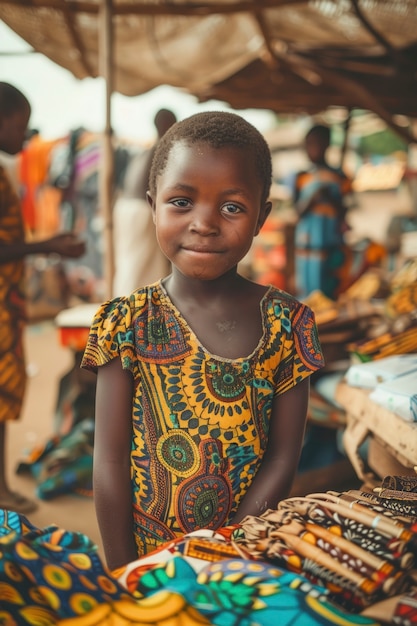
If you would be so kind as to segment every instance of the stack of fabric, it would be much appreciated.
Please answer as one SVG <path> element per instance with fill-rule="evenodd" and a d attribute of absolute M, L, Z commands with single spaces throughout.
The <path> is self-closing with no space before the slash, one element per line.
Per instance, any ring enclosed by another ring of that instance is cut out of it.
<path fill-rule="evenodd" d="M 176 625 L 253 626 L 298 626 L 366 624 L 371 625 L 395 624 L 401 626 L 417 625 L 417 589 L 414 584 L 417 549 L 417 517 L 406 515 L 410 508 L 404 508 L 403 488 L 414 497 L 417 490 L 417 478 L 406 483 L 395 477 L 387 477 L 377 494 L 357 491 L 320 493 L 282 501 L 276 510 L 269 510 L 259 517 L 248 516 L 239 524 L 214 531 L 202 529 L 165 544 L 158 550 L 113 572 L 106 569 L 94 545 L 87 537 L 52 526 L 42 529 L 36 528 L 27 519 L 12 512 L 0 511 L 0 621 L 4 624 L 78 626 Z"/>

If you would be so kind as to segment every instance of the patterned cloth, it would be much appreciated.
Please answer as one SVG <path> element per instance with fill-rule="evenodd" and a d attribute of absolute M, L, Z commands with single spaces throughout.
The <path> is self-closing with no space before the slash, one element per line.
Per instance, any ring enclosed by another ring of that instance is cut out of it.
<path fill-rule="evenodd" d="M 43 500 L 49 500 L 65 493 L 75 493 L 85 496 L 92 496 L 93 449 L 94 441 L 94 420 L 86 418 L 74 426 L 71 432 L 63 436 L 56 434 L 49 438 L 46 442 L 31 449 L 19 463 L 16 470 L 18 474 L 25 474 L 29 473 L 36 479 L 36 496 Z"/>
<path fill-rule="evenodd" d="M 312 494 L 305 497 L 290 498 L 280 502 L 277 510 L 269 510 L 259 518 L 248 516 L 241 523 L 240 545 L 255 558 L 274 562 L 278 566 L 303 574 L 311 581 L 328 589 L 330 598 L 338 604 L 355 613 L 373 604 L 409 591 L 413 584 L 410 573 L 416 561 L 417 527 L 415 520 L 398 518 L 381 507 L 365 498 L 332 492 L 321 494 Z"/>
<path fill-rule="evenodd" d="M 404 515 L 417 517 L 417 475 L 409 476 L 385 476 L 382 482 L 381 487 L 378 491 L 378 500 L 384 507 L 388 509 Z"/>
<path fill-rule="evenodd" d="M 239 527 L 226 527 L 217 532 L 197 531 L 166 545 L 159 551 L 128 565 L 119 579 L 139 601 L 159 592 L 175 592 L 212 624 L 218 626 L 270 626 L 275 623 L 284 626 L 310 626 L 330 624 L 345 626 L 352 624 L 378 624 L 373 619 L 356 615 L 350 615 L 330 601 L 327 590 L 311 583 L 304 576 L 284 570 L 270 563 L 252 560 L 239 553 L 239 545 L 235 543 L 240 533 Z"/>
<path fill-rule="evenodd" d="M 358 615 L 350 615 L 330 602 L 326 590 L 316 586 L 298 574 L 287 572 L 271 564 L 242 558 L 231 541 L 238 528 L 223 529 L 219 532 L 201 531 L 172 542 L 161 550 L 124 567 L 120 575 L 110 573 L 102 563 L 95 546 L 87 536 L 52 526 L 42 529 L 35 527 L 27 518 L 0 509 L 0 624 L 21 626 L 170 626 L 174 624 L 188 626 L 270 626 L 275 623 L 284 626 L 347 626 L 351 624 L 378 626 L 379 621 Z"/>
<path fill-rule="evenodd" d="M 112 577 L 99 558 L 96 547 L 88 537 L 80 533 L 70 532 L 51 525 L 42 529 L 35 526 L 25 517 L 14 512 L 0 509 L 0 623 L 21 626 L 41 624 L 47 626 L 58 624 L 60 619 L 76 617 L 92 611 L 100 602 L 113 601 L 130 597 L 122 585 Z"/>
<path fill-rule="evenodd" d="M 16 260 L 11 262 L 0 264 L 0 422 L 19 419 L 25 389 L 26 377 L 23 343 L 22 337 L 25 321 L 24 282 L 24 265 L 23 260 Z M 3 167 L 0 166 L 0 244 L 16 244 L 24 241 L 24 226 L 20 203 Z"/>
<path fill-rule="evenodd" d="M 327 296 L 335 299 L 342 289 L 344 280 L 345 268 L 348 263 L 349 251 L 344 242 L 344 232 L 346 225 L 343 217 L 340 212 L 344 196 L 351 192 L 351 182 L 341 170 L 315 165 L 308 170 L 300 173 L 295 178 L 294 203 L 308 204 L 309 200 L 321 189 L 326 189 L 326 196 L 316 201 L 300 218 L 295 230 L 295 275 L 297 294 L 303 299 L 316 290 L 320 290 Z"/>
<path fill-rule="evenodd" d="M 132 409 L 132 447 L 131 458 L 135 532 L 139 555 L 147 553 L 162 543 L 199 528 L 217 529 L 229 523 L 259 468 L 267 445 L 269 421 L 274 397 L 288 390 L 322 366 L 323 360 L 312 311 L 284 292 L 270 286 L 261 303 L 264 333 L 256 349 L 247 357 L 232 360 L 214 356 L 203 347 L 171 300 L 160 282 L 101 305 L 93 322 L 82 366 L 93 370 L 117 357 L 121 359 L 124 368 L 132 371 L 136 392 Z"/>

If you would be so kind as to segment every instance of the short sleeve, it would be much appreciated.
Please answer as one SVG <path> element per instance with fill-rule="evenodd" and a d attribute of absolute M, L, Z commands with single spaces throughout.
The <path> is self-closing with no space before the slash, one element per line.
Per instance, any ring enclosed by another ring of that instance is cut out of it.
<path fill-rule="evenodd" d="M 298 313 L 294 320 L 293 330 L 294 334 L 295 358 L 296 362 L 300 364 L 300 373 L 303 372 L 313 373 L 324 366 L 324 359 L 318 333 L 318 329 L 315 320 L 314 312 L 307 306 L 302 304 Z"/>
<path fill-rule="evenodd" d="M 318 335 L 318 331 L 313 311 L 307 306 L 299 302 L 298 305 L 294 308 L 290 317 L 291 321 L 291 331 L 287 333 L 287 338 L 278 371 L 275 392 L 276 395 L 283 393 L 297 384 L 324 366 L 324 359 Z"/>
<path fill-rule="evenodd" d="M 82 368 L 95 372 L 101 366 L 106 364 L 115 358 L 120 358 L 124 369 L 132 369 L 133 365 L 134 345 L 134 335 L 131 321 L 132 317 L 130 300 L 126 297 L 118 297 L 101 305 L 97 311 L 91 325 L 86 347 L 81 364 Z"/>

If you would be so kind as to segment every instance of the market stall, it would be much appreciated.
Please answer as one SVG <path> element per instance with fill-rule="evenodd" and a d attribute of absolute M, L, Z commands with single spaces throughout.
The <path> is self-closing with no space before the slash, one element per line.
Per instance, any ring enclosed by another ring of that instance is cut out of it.
<path fill-rule="evenodd" d="M 417 416 L 414 408 L 417 398 L 415 392 L 417 388 L 417 355 L 410 355 L 410 361 L 399 357 L 383 359 L 377 362 L 377 366 L 374 371 L 384 372 L 382 366 L 386 366 L 385 373 L 389 372 L 388 382 L 376 381 L 374 387 L 362 384 L 350 385 L 344 382 L 339 385 L 335 398 L 346 411 L 346 427 L 343 438 L 344 448 L 359 478 L 365 482 L 377 482 L 390 473 L 409 475 L 414 473 L 414 469 L 417 465 Z M 364 461 L 359 452 L 360 447 L 368 438 L 370 439 L 367 457 L 368 472 Z M 395 376 L 395 372 L 402 364 L 404 368 L 402 373 Z M 356 371 L 362 371 L 357 366 Z"/>
<path fill-rule="evenodd" d="M 405 626 L 416 622 L 415 558 L 416 554 L 416 511 L 413 507 L 414 477 L 410 474 L 407 485 L 392 477 L 397 497 L 386 497 L 384 481 L 379 492 L 359 491 L 313 493 L 282 501 L 277 510 L 268 510 L 260 518 L 247 517 L 238 525 L 216 530 L 206 529 L 163 546 L 160 550 L 113 573 L 106 569 L 89 537 L 53 526 L 36 528 L 28 520 L 10 512 L 1 512 L 0 616 L 6 624 L 108 624 L 166 624 L 212 624 L 220 626 L 279 623 L 306 626 L 317 624 L 394 624 Z M 241 3 L 237 11 L 252 11 L 257 31 L 248 26 L 254 59 L 231 77 L 233 86 L 259 67 L 269 68 L 264 86 L 271 84 L 277 94 L 287 90 L 278 88 L 283 78 L 272 69 L 282 65 L 296 69 L 295 86 L 306 83 L 330 88 L 331 95 L 347 105 L 347 94 L 352 94 L 351 106 L 371 106 L 397 127 L 393 117 L 366 86 L 371 76 L 385 72 L 387 60 L 400 59 L 403 93 L 408 96 L 415 31 L 412 26 L 407 49 L 398 51 L 364 20 L 358 2 L 352 3 L 366 32 L 359 38 L 362 47 L 370 37 L 385 51 L 372 60 L 366 55 L 365 85 L 352 89 L 352 80 L 340 77 L 342 55 L 331 40 L 330 67 L 319 67 L 308 59 L 308 52 L 300 64 L 301 48 L 294 47 L 290 59 L 282 51 L 289 43 L 277 36 L 270 38 L 257 3 Z M 388 308 L 355 303 L 349 308 L 345 301 L 330 304 L 336 315 L 331 319 L 318 321 L 323 342 L 329 350 L 342 348 L 341 361 L 350 353 L 377 359 L 391 350 L 415 351 L 415 296 L 411 286 L 403 299 L 397 292 L 386 300 Z M 62 21 L 76 42 L 73 15 L 78 4 L 89 14 L 78 19 L 79 23 L 96 27 L 97 3 L 71 3 Z M 319 34 L 336 21 L 322 9 L 317 24 L 312 48 L 317 48 Z M 220 76 L 218 84 L 201 90 L 202 97 L 225 93 Z M 22 33 L 37 33 L 23 14 Z M 390 80 L 384 83 L 388 110 L 393 90 Z M 308 19 L 315 15 L 320 3 L 304 7 Z M 8 4 L 3 15 L 11 24 L 14 5 Z M 384 3 L 382 25 L 389 23 L 389 3 Z M 118 2 L 118 26 L 125 21 L 119 18 L 129 7 Z M 344 13 L 334 36 L 337 42 L 347 17 Z M 76 55 L 88 70 L 90 54 Z M 385 322 L 384 332 L 371 337 L 380 321 Z M 407 22 L 401 21 L 397 37 L 403 39 Z M 60 37 L 59 48 L 65 51 L 65 59 L 72 58 Z M 359 60 L 349 55 L 348 66 L 358 67 Z M 400 313 L 408 317 L 400 327 L 395 324 Z M 255 46 L 259 27 L 263 35 L 260 47 Z M 174 11 L 176 3 L 164 3 L 163 9 Z M 401 112 L 416 113 L 412 102 Z M 160 2 L 147 5 L 147 11 L 157 10 Z M 226 33 L 241 35 L 227 24 Z M 51 2 L 53 17 L 60 6 Z M 202 9 L 197 5 L 188 7 L 191 13 Z M 254 89 L 252 80 L 250 93 L 262 93 L 262 89 Z M 104 180 L 108 182 L 109 169 L 104 167 Z M 272 3 L 263 3 L 263 11 L 272 8 Z M 321 110 L 322 100 L 316 101 L 315 110 Z M 396 129 L 410 139 L 407 129 Z M 109 138 L 111 130 L 109 120 L 105 132 Z M 213 39 L 210 22 L 207 31 Z"/>

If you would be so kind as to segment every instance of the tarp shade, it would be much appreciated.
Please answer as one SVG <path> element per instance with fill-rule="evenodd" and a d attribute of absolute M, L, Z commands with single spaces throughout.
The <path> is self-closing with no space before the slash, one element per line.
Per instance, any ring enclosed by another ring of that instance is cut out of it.
<path fill-rule="evenodd" d="M 312 0 L 305 2 L 294 0 L 264 0 L 252 1 L 234 0 L 197 2 L 193 0 L 112 0 L 114 42 L 113 63 L 114 91 L 130 96 L 138 95 L 162 84 L 179 87 L 203 100 L 214 98 L 227 102 L 235 108 L 267 108 L 279 113 L 315 113 L 333 105 L 373 110 L 407 138 L 407 130 L 397 125 L 396 114 L 417 117 L 417 0 Z M 80 78 L 99 75 L 99 10 L 102 0 L 1 0 L 0 18 L 33 47 Z"/>

